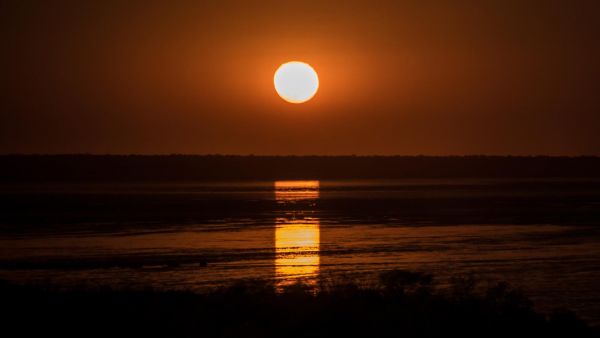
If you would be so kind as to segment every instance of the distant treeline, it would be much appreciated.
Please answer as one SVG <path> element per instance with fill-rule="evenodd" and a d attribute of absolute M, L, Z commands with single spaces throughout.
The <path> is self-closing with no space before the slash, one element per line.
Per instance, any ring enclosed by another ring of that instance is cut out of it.
<path fill-rule="evenodd" d="M 444 157 L 422 156 L 237 156 L 215 155 L 199 156 L 191 155 L 11 155 L 2 155 L 0 159 L 0 181 L 7 182 L 32 181 L 182 181 L 205 180 L 263 180 L 286 179 L 391 179 L 414 178 L 508 178 L 531 177 L 562 177 L 567 178 L 600 177 L 600 157 L 556 157 L 536 156 L 528 157 L 506 156 L 454 156 Z"/>

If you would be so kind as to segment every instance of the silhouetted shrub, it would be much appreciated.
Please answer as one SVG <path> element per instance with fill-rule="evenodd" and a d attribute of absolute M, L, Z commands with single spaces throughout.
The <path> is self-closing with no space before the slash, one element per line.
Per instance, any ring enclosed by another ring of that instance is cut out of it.
<path fill-rule="evenodd" d="M 80 289 L 60 290 L 44 287 L 21 286 L 0 282 L 0 289 L 2 328 L 4 332 L 18 332 L 20 337 L 47 336 L 70 337 L 315 337 L 505 337 L 513 335 L 528 335 L 538 337 L 592 337 L 598 334 L 597 329 L 592 328 L 570 311 L 557 311 L 547 318 L 534 310 L 532 303 L 522 293 L 505 283 L 500 283 L 482 292 L 477 291 L 473 278 L 455 278 L 449 287 L 440 288 L 434 285 L 433 276 L 422 273 L 399 270 L 384 272 L 376 284 L 362 284 L 345 280 L 323 282 L 316 288 L 300 283 L 280 288 L 270 281 L 244 280 L 205 293 L 147 290 Z"/>

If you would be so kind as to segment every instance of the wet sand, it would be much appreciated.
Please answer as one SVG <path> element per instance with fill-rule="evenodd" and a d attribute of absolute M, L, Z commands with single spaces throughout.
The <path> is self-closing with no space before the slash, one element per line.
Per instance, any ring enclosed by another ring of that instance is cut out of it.
<path fill-rule="evenodd" d="M 0 278 L 23 283 L 49 283 L 55 285 L 102 285 L 136 287 L 150 286 L 163 289 L 199 289 L 226 284 L 238 279 L 253 278 L 275 279 L 280 286 L 300 279 L 314 286 L 319 279 L 340 277 L 367 280 L 386 270 L 398 268 L 434 273 L 441 283 L 456 275 L 472 275 L 484 283 L 504 280 L 525 290 L 542 311 L 564 306 L 572 309 L 594 324 L 600 320 L 600 182 L 584 180 L 406 180 L 402 181 L 325 181 L 127 184 L 78 184 L 14 185 L 3 188 L 0 198 L 6 208 L 1 217 L 0 256 Z"/>

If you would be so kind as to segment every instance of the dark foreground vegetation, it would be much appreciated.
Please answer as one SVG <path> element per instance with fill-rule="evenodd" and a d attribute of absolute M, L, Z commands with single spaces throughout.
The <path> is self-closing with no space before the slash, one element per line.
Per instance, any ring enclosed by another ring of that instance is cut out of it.
<path fill-rule="evenodd" d="M 322 283 L 318 292 L 302 284 L 293 285 L 282 290 L 265 281 L 244 281 L 228 287 L 201 294 L 191 292 L 94 289 L 64 290 L 30 286 L 18 286 L 5 283 L 0 284 L 2 332 L 13 332 L 15 337 L 273 337 L 504 337 L 527 335 L 531 337 L 595 337 L 600 333 L 568 311 L 560 311 L 547 315 L 536 312 L 527 298 L 504 283 L 482 290 L 476 287 L 471 279 L 455 279 L 449 287 L 436 288 L 430 275 L 396 270 L 382 274 L 379 284 L 365 285 L 350 283 Z"/>
<path fill-rule="evenodd" d="M 0 182 L 44 181 L 187 181 L 210 180 L 266 180 L 289 179 L 370 179 L 482 177 L 489 178 L 546 177 L 600 177 L 600 157 L 497 156 L 450 156 L 444 157 L 422 156 L 213 156 L 170 155 L 150 156 L 134 155 L 126 156 L 104 155 L 0 155 Z"/>

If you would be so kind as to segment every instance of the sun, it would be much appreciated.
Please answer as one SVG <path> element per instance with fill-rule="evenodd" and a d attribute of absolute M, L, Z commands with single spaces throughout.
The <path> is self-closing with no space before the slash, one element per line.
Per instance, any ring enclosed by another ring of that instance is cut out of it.
<path fill-rule="evenodd" d="M 309 100 L 315 95 L 319 87 L 319 79 L 315 70 L 307 63 L 296 61 L 293 61 L 282 64 L 276 71 L 274 77 L 274 83 L 276 91 L 281 98 L 288 102 L 296 104 L 307 102 Z"/>

